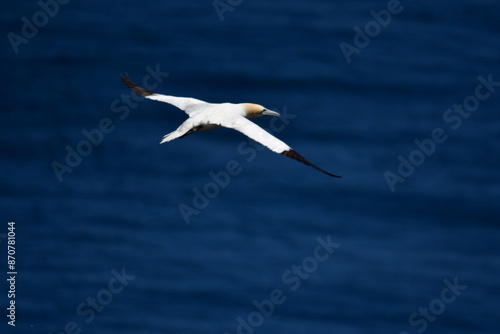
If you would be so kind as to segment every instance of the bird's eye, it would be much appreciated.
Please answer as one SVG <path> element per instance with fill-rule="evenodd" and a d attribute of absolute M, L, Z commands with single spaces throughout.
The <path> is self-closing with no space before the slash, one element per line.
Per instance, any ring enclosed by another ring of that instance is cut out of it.
<path fill-rule="evenodd" d="M 265 108 L 260 112 L 262 113 L 266 111 L 266 108 Z"/>

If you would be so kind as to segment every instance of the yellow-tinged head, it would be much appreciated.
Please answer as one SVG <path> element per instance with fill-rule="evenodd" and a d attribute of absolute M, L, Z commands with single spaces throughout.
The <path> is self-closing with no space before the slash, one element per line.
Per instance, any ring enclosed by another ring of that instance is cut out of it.
<path fill-rule="evenodd" d="M 243 108 L 245 113 L 245 117 L 249 118 L 253 118 L 263 116 L 280 116 L 280 114 L 276 112 L 269 110 L 262 106 L 257 104 L 249 103 L 242 103 Z"/>

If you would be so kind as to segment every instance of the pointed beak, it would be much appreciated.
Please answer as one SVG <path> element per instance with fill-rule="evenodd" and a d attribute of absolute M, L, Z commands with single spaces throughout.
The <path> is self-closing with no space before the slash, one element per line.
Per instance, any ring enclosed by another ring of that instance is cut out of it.
<path fill-rule="evenodd" d="M 273 116 L 280 117 L 280 114 L 277 112 L 265 109 L 262 113 L 262 115 L 269 116 Z"/>

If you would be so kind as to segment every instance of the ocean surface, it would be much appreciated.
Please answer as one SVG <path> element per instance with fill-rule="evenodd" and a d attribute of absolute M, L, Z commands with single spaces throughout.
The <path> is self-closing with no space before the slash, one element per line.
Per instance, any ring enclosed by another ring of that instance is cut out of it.
<path fill-rule="evenodd" d="M 2 24 L 2 115 L 0 123 L 0 333 L 82 334 L 233 333 L 341 334 L 362 333 L 499 333 L 500 317 L 500 2 L 493 0 L 396 0 L 154 1 L 29 1 L 5 2 L 0 13 Z M 313 163 L 344 178 L 334 179 L 305 165 L 262 148 L 239 133 L 226 129 L 200 133 L 159 146 L 162 136 L 176 129 L 187 115 L 169 105 L 136 97 L 119 80 L 126 73 L 137 83 L 164 94 L 193 97 L 210 102 L 255 102 L 282 113 L 282 118 L 265 117 L 255 120 Z M 7 263 L 8 243 L 14 244 L 14 276 Z M 10 221 L 15 228 L 15 239 L 8 239 Z M 6 310 L 14 300 L 16 310 Z"/>

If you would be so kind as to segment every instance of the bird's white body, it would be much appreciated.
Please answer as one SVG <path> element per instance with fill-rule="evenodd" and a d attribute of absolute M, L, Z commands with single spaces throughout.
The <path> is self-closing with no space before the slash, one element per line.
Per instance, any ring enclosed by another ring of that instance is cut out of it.
<path fill-rule="evenodd" d="M 215 104 L 203 102 L 192 105 L 192 109 L 188 106 L 188 110 L 194 110 L 189 114 L 189 118 L 174 131 L 164 136 L 161 143 L 167 142 L 185 135 L 191 130 L 199 131 L 210 130 L 222 127 L 231 128 L 239 131 L 258 142 L 263 144 L 276 153 L 281 153 L 291 148 L 290 147 L 255 124 L 246 118 L 252 118 L 253 114 L 248 114 L 245 104 L 235 104 L 229 103 Z"/>
<path fill-rule="evenodd" d="M 331 174 L 312 164 L 283 142 L 266 131 L 248 119 L 263 116 L 281 116 L 276 112 L 269 110 L 258 104 L 246 103 L 235 104 L 229 103 L 214 104 L 192 98 L 170 96 L 156 93 L 135 85 L 128 77 L 122 77 L 122 81 L 134 92 L 147 98 L 171 104 L 182 110 L 189 116 L 187 120 L 180 125 L 176 130 L 164 136 L 160 143 L 164 143 L 200 131 L 210 130 L 222 127 L 231 128 L 240 132 L 267 147 L 272 151 L 297 160 L 315 168 L 330 176 L 339 177 Z"/>

